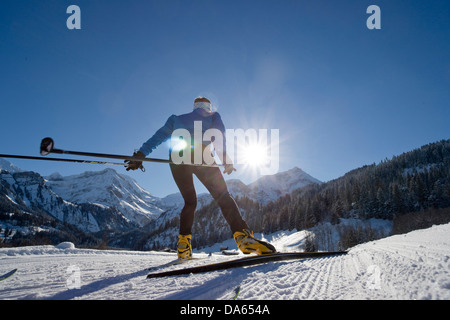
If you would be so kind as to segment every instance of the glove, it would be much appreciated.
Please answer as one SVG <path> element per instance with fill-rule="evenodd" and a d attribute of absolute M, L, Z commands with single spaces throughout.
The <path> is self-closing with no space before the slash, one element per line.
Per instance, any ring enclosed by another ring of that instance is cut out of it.
<path fill-rule="evenodd" d="M 145 171 L 145 169 L 142 164 L 142 161 L 138 160 L 125 160 L 125 166 L 127 171 L 131 170 L 135 170 L 140 169 L 143 171 Z M 145 155 L 140 151 L 138 151 L 133 153 L 133 158 L 137 158 L 144 159 L 145 157 Z"/>
<path fill-rule="evenodd" d="M 233 171 L 237 171 L 236 170 L 233 165 L 234 164 L 225 164 L 223 173 L 227 173 L 229 176 Z"/>

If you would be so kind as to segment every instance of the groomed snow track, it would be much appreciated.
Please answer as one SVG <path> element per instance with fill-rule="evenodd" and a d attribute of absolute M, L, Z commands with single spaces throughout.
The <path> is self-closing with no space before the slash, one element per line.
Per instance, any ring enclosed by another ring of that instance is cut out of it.
<path fill-rule="evenodd" d="M 236 287 L 241 286 L 239 300 L 321 300 L 380 299 L 384 300 L 397 299 L 433 299 L 450 300 L 450 223 L 362 244 L 351 249 L 347 255 L 341 256 L 272 263 L 242 268 L 181 276 L 152 279 L 146 279 L 148 268 L 164 264 L 174 259 L 174 254 L 153 252 L 109 251 L 78 249 L 71 247 L 42 246 L 0 249 L 0 275 L 17 267 L 17 273 L 2 282 L 0 288 L 0 299 L 151 299 L 177 300 L 202 299 L 230 299 Z M 190 266 L 233 259 L 237 256 L 198 254 L 202 259 L 191 261 Z M 70 289 L 74 279 L 79 274 L 79 288 Z"/>

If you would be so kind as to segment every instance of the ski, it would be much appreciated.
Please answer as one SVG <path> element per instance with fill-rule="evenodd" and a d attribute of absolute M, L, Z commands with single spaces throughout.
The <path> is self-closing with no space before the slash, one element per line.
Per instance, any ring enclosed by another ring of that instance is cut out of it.
<path fill-rule="evenodd" d="M 200 258 L 192 257 L 194 258 L 186 259 L 182 259 L 178 258 L 167 263 L 162 265 L 151 267 L 146 270 L 151 271 L 153 271 L 165 268 L 172 266 L 178 265 L 182 264 L 187 263 L 193 260 L 200 260 L 205 258 Z"/>
<path fill-rule="evenodd" d="M 170 276 L 191 274 L 192 273 L 201 273 L 213 271 L 222 270 L 233 268 L 244 267 L 267 263 L 267 262 L 280 261 L 294 260 L 314 258 L 334 256 L 346 254 L 346 251 L 338 251 L 336 252 L 303 252 L 283 253 L 279 253 L 256 256 L 247 257 L 216 263 L 180 269 L 147 274 L 147 278 L 156 278 Z"/>
<path fill-rule="evenodd" d="M 241 288 L 239 285 L 234 291 L 234 295 L 232 299 L 233 300 L 237 300 L 237 298 L 240 292 Z"/>
<path fill-rule="evenodd" d="M 0 281 L 4 280 L 12 276 L 17 270 L 18 269 L 14 269 L 9 272 L 5 274 L 0 276 Z"/>

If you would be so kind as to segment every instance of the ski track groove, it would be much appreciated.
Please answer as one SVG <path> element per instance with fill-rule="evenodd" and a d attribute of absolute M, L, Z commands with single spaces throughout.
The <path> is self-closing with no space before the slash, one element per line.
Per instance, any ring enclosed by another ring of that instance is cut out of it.
<path fill-rule="evenodd" d="M 244 299 L 267 299 L 274 300 L 313 299 L 327 299 L 339 296 L 340 289 L 333 286 L 330 280 L 334 272 L 334 269 L 343 269 L 339 257 L 334 257 L 330 258 L 324 257 L 325 258 L 307 259 L 301 261 L 281 262 L 276 262 L 265 272 L 262 270 L 251 273 L 242 288 L 251 288 L 240 295 Z M 259 274 L 263 271 L 264 275 Z"/>
<path fill-rule="evenodd" d="M 305 288 L 305 292 L 304 299 L 313 299 L 317 290 L 317 282 L 319 281 L 320 277 L 320 265 L 318 269 L 316 265 L 317 264 L 312 261 L 306 261 L 309 266 L 311 269 L 311 279 L 308 279 L 307 284 Z"/>
<path fill-rule="evenodd" d="M 376 266 L 379 270 L 380 276 L 378 288 L 371 293 L 377 293 L 377 297 L 384 299 L 388 297 L 394 299 L 450 299 L 449 291 L 442 296 L 435 296 L 428 292 L 439 292 L 441 289 L 450 288 L 450 283 L 448 280 L 448 270 L 450 270 L 449 257 L 449 252 L 440 249 L 436 249 L 432 244 L 417 244 L 405 242 L 391 241 L 386 246 L 382 240 L 373 245 L 365 246 L 364 252 L 355 251 L 359 257 L 358 265 L 366 268 L 366 272 L 370 265 Z M 363 257 L 369 257 L 363 261 Z M 367 277 L 363 280 L 368 281 Z M 406 281 L 409 285 L 405 286 Z M 389 270 L 386 269 L 388 265 Z"/>

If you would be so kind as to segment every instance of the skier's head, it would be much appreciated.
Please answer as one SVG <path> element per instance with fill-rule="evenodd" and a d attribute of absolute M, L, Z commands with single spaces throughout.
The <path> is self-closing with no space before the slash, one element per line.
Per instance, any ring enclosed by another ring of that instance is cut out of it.
<path fill-rule="evenodd" d="M 200 108 L 210 113 L 212 112 L 212 105 L 209 99 L 208 99 L 204 97 L 197 97 L 194 101 L 194 110 Z"/>

